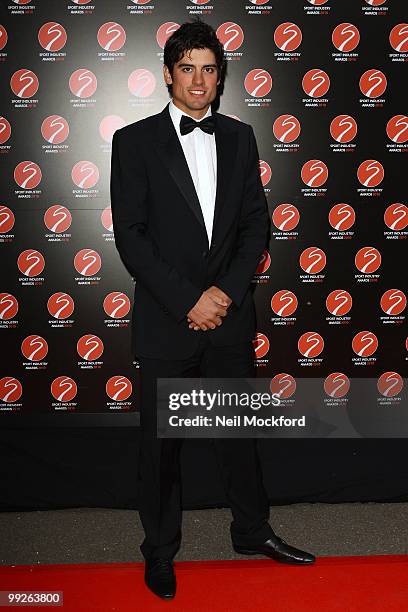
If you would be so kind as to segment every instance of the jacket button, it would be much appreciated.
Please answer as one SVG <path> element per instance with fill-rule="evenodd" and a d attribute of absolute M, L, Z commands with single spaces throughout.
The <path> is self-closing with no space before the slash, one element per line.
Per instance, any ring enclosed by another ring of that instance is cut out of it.
<path fill-rule="evenodd" d="M 203 258 L 207 258 L 208 256 L 208 251 L 204 251 L 202 254 L 202 256 Z"/>

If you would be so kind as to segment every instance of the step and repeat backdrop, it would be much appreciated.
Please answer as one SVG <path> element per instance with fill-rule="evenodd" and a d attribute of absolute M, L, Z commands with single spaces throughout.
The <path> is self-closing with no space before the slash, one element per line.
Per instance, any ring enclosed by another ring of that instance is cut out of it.
<path fill-rule="evenodd" d="M 0 151 L 1 155 L 0 238 L 1 265 L 0 308 L 2 363 L 0 378 L 0 413 L 37 416 L 63 414 L 102 415 L 135 414 L 138 410 L 138 365 L 130 351 L 130 331 L 134 284 L 115 250 L 109 195 L 111 139 L 115 129 L 161 111 L 169 99 L 162 77 L 163 49 L 166 39 L 182 23 L 198 15 L 213 26 L 226 51 L 228 73 L 219 111 L 252 125 L 258 141 L 260 174 L 269 204 L 272 223 L 271 241 L 255 273 L 258 330 L 254 343 L 259 376 L 271 378 L 273 390 L 284 389 L 284 398 L 292 397 L 299 377 L 320 377 L 329 402 L 346 403 L 353 377 L 372 377 L 378 402 L 394 408 L 405 401 L 408 348 L 406 320 L 408 210 L 406 203 L 408 112 L 403 86 L 407 82 L 408 32 L 404 0 L 94 0 L 12 0 L 3 2 L 0 15 Z"/>

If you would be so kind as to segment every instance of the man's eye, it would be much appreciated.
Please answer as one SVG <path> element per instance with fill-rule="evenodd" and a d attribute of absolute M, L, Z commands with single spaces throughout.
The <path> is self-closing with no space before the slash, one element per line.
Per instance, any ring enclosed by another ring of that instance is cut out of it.
<path fill-rule="evenodd" d="M 214 72 L 214 68 L 212 67 L 205 67 L 204 70 L 209 73 L 213 73 Z M 183 66 L 182 71 L 187 72 L 189 72 L 193 69 L 190 67 L 184 67 Z"/>

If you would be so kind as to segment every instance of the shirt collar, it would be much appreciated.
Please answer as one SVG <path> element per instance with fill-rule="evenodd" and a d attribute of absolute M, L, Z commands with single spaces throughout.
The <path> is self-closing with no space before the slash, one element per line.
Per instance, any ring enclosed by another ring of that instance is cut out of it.
<path fill-rule="evenodd" d="M 182 115 L 186 115 L 190 117 L 196 121 L 199 121 L 209 116 L 212 114 L 211 109 L 211 104 L 206 113 L 200 120 L 195 118 L 181 110 L 174 104 L 172 99 L 169 104 L 169 112 L 175 128 L 178 135 L 180 136 L 180 122 Z"/>

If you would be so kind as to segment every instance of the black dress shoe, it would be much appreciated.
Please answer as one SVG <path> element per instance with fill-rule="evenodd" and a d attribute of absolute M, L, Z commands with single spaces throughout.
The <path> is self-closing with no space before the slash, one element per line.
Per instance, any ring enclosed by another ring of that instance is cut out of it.
<path fill-rule="evenodd" d="M 155 558 L 146 560 L 145 565 L 145 583 L 151 591 L 160 597 L 166 599 L 170 599 L 174 597 L 176 592 L 176 579 L 173 566 L 173 561 L 165 558 Z"/>
<path fill-rule="evenodd" d="M 248 555 L 259 554 L 265 555 L 279 562 L 295 564 L 310 564 L 314 562 L 315 558 L 313 554 L 301 550 L 289 545 L 286 541 L 276 535 L 272 535 L 267 541 L 260 545 L 242 546 L 232 545 L 236 553 Z"/>

